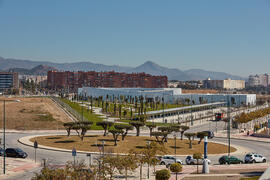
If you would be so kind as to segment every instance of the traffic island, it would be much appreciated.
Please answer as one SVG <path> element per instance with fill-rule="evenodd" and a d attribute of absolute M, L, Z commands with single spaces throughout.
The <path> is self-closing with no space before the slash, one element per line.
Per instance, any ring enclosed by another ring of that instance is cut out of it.
<path fill-rule="evenodd" d="M 71 150 L 75 147 L 78 151 L 93 152 L 99 152 L 103 151 L 103 145 L 104 147 L 104 152 L 113 153 L 121 153 L 125 154 L 130 152 L 130 150 L 142 150 L 147 147 L 147 143 L 153 141 L 157 140 L 153 137 L 148 137 L 144 136 L 140 137 L 134 136 L 126 136 L 123 141 L 121 136 L 119 136 L 117 141 L 117 145 L 115 147 L 115 142 L 112 135 L 107 136 L 99 135 L 88 135 L 84 137 L 83 142 L 78 136 L 74 135 L 69 136 L 61 135 L 52 135 L 50 136 L 41 136 L 33 137 L 29 139 L 32 144 L 36 141 L 42 146 L 47 148 L 49 147 L 59 149 Z M 202 141 L 199 145 L 197 140 L 193 140 L 191 150 L 189 147 L 189 141 L 185 139 L 182 140 L 178 139 L 175 141 L 174 139 L 168 138 L 168 142 L 165 142 L 164 145 L 167 151 L 167 154 L 175 154 L 175 150 L 177 155 L 187 155 L 193 154 L 197 152 L 203 152 L 205 148 Z M 222 154 L 227 153 L 228 147 L 227 145 L 217 143 L 209 142 L 208 145 L 208 154 Z M 235 152 L 237 149 L 231 146 L 231 152 Z"/>

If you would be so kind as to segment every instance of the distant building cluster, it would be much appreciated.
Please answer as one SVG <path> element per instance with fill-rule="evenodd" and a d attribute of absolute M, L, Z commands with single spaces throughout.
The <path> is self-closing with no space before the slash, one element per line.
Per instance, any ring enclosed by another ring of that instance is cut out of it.
<path fill-rule="evenodd" d="M 269 76 L 268 74 L 262 74 L 260 75 L 250 75 L 248 81 L 248 85 L 251 87 L 262 86 L 266 87 L 270 85 L 270 81 Z"/>
<path fill-rule="evenodd" d="M 119 87 L 128 88 L 134 87 L 139 88 L 167 88 L 168 80 L 167 76 L 153 76 L 149 74 L 141 73 L 134 73 L 130 74 L 111 71 L 109 72 L 97 72 L 93 71 L 85 72 L 81 71 L 77 72 L 73 72 L 67 71 L 63 72 L 53 71 L 49 71 L 47 77 L 47 84 L 48 88 L 57 90 L 58 89 L 64 89 L 74 93 L 77 89 L 84 86 L 95 87 L 108 87 L 121 88 Z"/>
<path fill-rule="evenodd" d="M 230 79 L 220 80 L 211 80 L 209 77 L 208 79 L 203 81 L 203 84 L 204 88 L 215 89 L 225 89 L 229 90 L 236 89 L 244 89 L 245 87 L 245 81 L 243 80 L 234 80 Z"/>
<path fill-rule="evenodd" d="M 22 81 L 26 81 L 35 82 L 33 83 L 38 84 L 42 87 L 46 87 L 47 83 L 47 76 L 37 75 L 19 75 L 19 79 Z"/>
<path fill-rule="evenodd" d="M 16 90 L 20 89 L 19 88 L 19 82 L 18 73 L 14 72 L 0 72 L 0 92 Z"/>

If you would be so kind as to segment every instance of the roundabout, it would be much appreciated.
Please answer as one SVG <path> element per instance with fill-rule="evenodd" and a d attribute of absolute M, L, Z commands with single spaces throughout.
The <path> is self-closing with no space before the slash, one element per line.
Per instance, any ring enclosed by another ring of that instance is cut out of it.
<path fill-rule="evenodd" d="M 104 152 L 109 153 L 127 154 L 132 150 L 139 151 L 147 148 L 147 142 L 157 141 L 154 137 L 144 136 L 136 137 L 138 136 L 127 136 L 123 141 L 120 135 L 118 139 L 116 147 L 113 137 L 110 135 L 106 136 L 100 135 L 86 135 L 83 141 L 76 135 L 72 135 L 68 137 L 65 135 L 42 135 L 40 136 L 36 136 L 24 137 L 24 142 L 27 138 L 29 146 L 36 140 L 41 148 L 62 150 L 66 151 L 70 151 L 74 148 L 76 148 L 78 152 L 92 152 L 97 153 L 101 152 L 104 145 Z M 191 150 L 189 147 L 189 141 L 185 139 L 182 140 L 178 139 L 176 141 L 172 138 L 168 138 L 168 142 L 164 143 L 164 146 L 166 150 L 166 154 L 174 154 L 176 150 L 176 155 L 189 155 L 198 152 L 203 153 L 203 141 L 199 144 L 197 140 L 193 140 Z M 208 154 L 212 155 L 217 154 L 222 154 L 227 153 L 228 146 L 220 143 L 212 142 L 208 142 Z M 231 152 L 237 152 L 237 148 L 231 147 Z"/>

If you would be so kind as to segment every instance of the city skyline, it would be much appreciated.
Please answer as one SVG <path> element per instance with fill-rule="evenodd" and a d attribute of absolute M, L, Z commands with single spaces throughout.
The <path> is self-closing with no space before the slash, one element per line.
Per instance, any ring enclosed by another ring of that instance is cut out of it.
<path fill-rule="evenodd" d="M 136 66 L 150 60 L 162 66 L 184 70 L 196 68 L 207 70 L 229 73 L 246 77 L 251 74 L 259 74 L 268 73 L 270 40 L 269 34 L 270 26 L 269 20 L 270 14 L 270 1 L 207 1 L 202 2 L 186 1 L 165 3 L 161 1 L 144 1 L 128 2 L 124 1 L 110 2 L 95 1 L 79 3 L 68 1 L 48 1 L 44 2 L 26 1 L 2 1 L 0 3 L 0 22 L 1 30 L 0 56 L 7 58 L 13 58 L 56 62 L 60 63 L 84 61 L 109 65 Z"/>

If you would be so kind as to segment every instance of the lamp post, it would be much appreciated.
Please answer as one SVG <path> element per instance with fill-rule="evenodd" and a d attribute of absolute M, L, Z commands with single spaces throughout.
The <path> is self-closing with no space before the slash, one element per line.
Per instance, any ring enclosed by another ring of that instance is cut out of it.
<path fill-rule="evenodd" d="M 6 117 L 5 112 L 6 106 L 5 108 L 6 102 L 7 101 L 16 102 L 20 102 L 20 100 L 7 100 L 3 99 L 5 100 L 0 100 L 1 101 L 3 101 L 3 174 L 7 173 L 6 172 L 6 152 L 5 154 L 6 146 L 6 140 L 5 136 L 6 124 Z"/>
<path fill-rule="evenodd" d="M 151 162 L 148 162 L 148 169 L 147 174 L 149 180 L 150 177 L 150 170 L 149 163 Z M 147 146 L 149 152 L 150 146 L 150 141 L 147 141 Z M 148 160 L 150 161 L 149 158 Z"/>
<path fill-rule="evenodd" d="M 174 133 L 174 148 L 175 152 L 174 150 L 175 156 L 175 164 L 176 162 L 176 133 Z"/>
<path fill-rule="evenodd" d="M 6 154 L 5 149 L 6 151 L 5 144 L 6 144 L 5 139 L 5 129 L 6 125 L 5 112 L 5 106 L 6 100 L 3 100 L 3 174 L 5 174 L 6 166 L 6 161 L 5 163 L 6 156 Z"/>
<path fill-rule="evenodd" d="M 231 122 L 230 115 L 230 102 L 229 95 L 227 95 L 227 115 L 228 123 L 227 121 L 228 125 L 227 123 L 228 127 L 227 125 L 228 131 L 228 157 L 230 160 L 230 126 Z M 230 161 L 229 159 L 229 163 L 230 165 Z"/>

